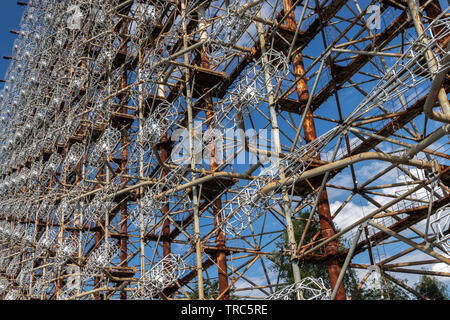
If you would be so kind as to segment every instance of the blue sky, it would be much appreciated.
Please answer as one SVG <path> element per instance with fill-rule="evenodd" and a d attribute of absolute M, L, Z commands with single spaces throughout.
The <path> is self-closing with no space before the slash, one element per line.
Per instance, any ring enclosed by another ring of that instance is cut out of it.
<path fill-rule="evenodd" d="M 17 35 L 12 34 L 8 31 L 11 29 L 15 30 L 19 30 L 22 13 L 25 7 L 17 5 L 17 0 L 2 0 L 1 2 L 2 6 L 0 12 L 0 41 L 1 45 L 0 50 L 0 79 L 4 79 L 6 71 L 10 62 L 11 61 L 1 58 L 4 56 L 10 56 L 12 48 L 14 41 L 17 37 Z M 3 85 L 0 85 L 0 88 L 3 88 Z"/>

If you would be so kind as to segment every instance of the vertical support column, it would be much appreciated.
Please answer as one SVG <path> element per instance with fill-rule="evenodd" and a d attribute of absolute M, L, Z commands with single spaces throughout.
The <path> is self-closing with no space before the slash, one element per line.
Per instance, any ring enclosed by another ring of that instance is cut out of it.
<path fill-rule="evenodd" d="M 121 215 L 121 224 L 120 231 L 121 235 L 120 240 L 120 267 L 127 267 L 128 249 L 127 251 L 128 243 L 128 234 L 127 230 L 128 212 L 128 203 L 125 198 L 120 205 Z M 121 157 L 121 169 L 122 175 L 121 184 L 126 183 L 128 152 L 128 148 L 129 140 L 126 125 L 121 130 L 121 144 L 122 148 Z M 120 98 L 121 108 L 121 114 L 127 114 L 127 102 L 125 91 Z M 127 39 L 124 37 L 122 41 L 120 51 L 125 60 L 127 53 Z M 125 68 L 123 72 L 121 82 L 121 90 L 127 87 L 127 72 Z M 121 30 L 123 34 L 127 34 L 127 21 L 123 19 L 121 26 Z M 120 299 L 127 299 L 127 293 L 123 289 L 120 293 Z"/>
<path fill-rule="evenodd" d="M 128 202 L 124 199 L 121 204 L 121 224 L 120 231 L 121 235 L 120 242 L 120 267 L 127 267 L 128 249 L 128 232 L 127 228 L 128 214 Z M 128 137 L 126 128 L 122 129 L 121 145 L 122 143 L 121 166 L 121 171 L 124 176 L 122 176 L 121 183 L 126 183 L 127 179 L 125 176 L 127 173 L 127 168 L 126 170 L 128 155 L 128 148 L 123 148 L 123 146 L 128 144 Z M 127 297 L 126 291 L 122 290 L 120 294 L 120 299 L 126 299 Z M 125 106 L 122 110 L 122 112 L 126 112 Z"/>
<path fill-rule="evenodd" d="M 194 231 L 195 244 L 197 277 L 199 298 L 200 300 L 204 299 L 202 255 L 202 245 L 200 235 L 199 210 L 198 191 L 196 184 L 192 189 L 192 203 L 193 209 Z M 188 67 L 185 70 L 186 105 L 188 117 L 189 140 L 191 163 L 191 168 L 195 170 L 196 165 L 194 141 L 195 137 L 194 131 L 192 97 L 191 86 L 190 71 Z M 186 0 L 182 0 L 181 3 L 182 23 L 183 33 L 183 44 L 184 48 L 189 48 L 188 37 L 188 33 L 186 20 L 187 12 L 187 8 Z M 184 63 L 189 65 L 189 53 L 187 50 L 184 54 Z M 196 173 L 192 171 L 192 180 L 196 179 Z"/>
<path fill-rule="evenodd" d="M 138 127 L 139 125 L 138 141 L 137 142 L 141 145 L 143 145 L 143 128 L 144 106 L 145 108 L 144 100 L 144 96 L 142 80 L 142 73 L 143 55 L 142 40 L 140 40 L 139 44 L 138 57 L 138 79 L 139 83 L 138 112 Z M 145 235 L 145 230 L 143 220 L 143 214 L 142 209 L 139 213 L 139 217 L 141 222 L 139 230 L 140 234 L 140 257 L 141 275 L 145 274 L 145 243 L 144 239 Z M 139 177 L 142 179 L 144 176 L 144 162 L 143 155 L 141 151 L 139 151 Z M 140 186 L 139 191 L 139 197 L 143 197 L 144 188 Z M 139 39 L 143 39 L 142 38 L 142 26 L 139 24 Z M 142 14 L 141 9 L 141 3 L 138 3 L 138 7 L 139 17 Z"/>
<path fill-rule="evenodd" d="M 273 143 L 275 144 L 276 156 L 280 156 L 282 152 L 281 145 L 280 132 L 274 100 L 272 81 L 268 72 L 267 68 L 264 68 L 265 80 L 269 97 L 268 96 L 271 122 L 272 126 Z M 292 219 L 292 211 L 290 205 L 289 196 L 284 187 L 282 191 L 283 195 L 283 208 L 286 224 L 286 230 L 290 249 L 292 253 L 291 258 L 294 257 L 296 246 L 296 242 L 294 229 Z M 266 42 L 265 42 L 263 26 L 261 23 L 256 23 L 262 55 L 266 52 Z M 300 272 L 297 260 L 291 260 L 291 265 L 293 273 L 294 281 L 297 282 L 301 280 Z M 279 170 L 281 179 L 285 178 L 284 168 L 280 167 Z M 298 291 L 297 298 L 301 300 L 301 295 Z M 268 58 L 266 55 L 264 62 L 268 63 Z M 260 12 L 257 16 L 261 17 Z"/>
<path fill-rule="evenodd" d="M 165 257 L 171 253 L 171 242 L 169 238 L 170 236 L 170 230 L 171 226 L 170 221 L 167 217 L 164 221 L 162 228 L 163 240 L 163 256 Z M 170 141 L 169 136 L 166 132 L 161 138 L 159 150 L 160 150 L 160 160 L 164 163 L 168 160 L 170 155 L 169 152 L 168 145 Z M 163 217 L 169 214 L 170 207 L 168 203 L 162 207 L 161 212 Z M 161 178 L 163 178 L 169 174 L 169 168 L 163 168 Z M 164 96 L 164 88 L 158 87 L 158 91 L 157 96 Z"/>
<path fill-rule="evenodd" d="M 84 223 L 83 218 L 83 211 L 84 201 L 82 198 L 80 201 L 80 210 L 74 212 L 74 228 L 72 233 L 73 237 L 77 240 L 77 260 L 80 264 L 83 253 L 82 250 L 82 244 L 81 237 Z M 87 161 L 87 156 L 88 152 L 86 151 L 83 155 L 81 160 L 76 169 L 76 175 L 74 185 L 75 186 L 81 181 L 85 180 L 85 172 Z M 82 136 L 86 138 L 82 139 L 84 144 L 87 145 L 86 137 L 87 135 L 87 126 L 81 126 Z M 80 285 L 77 289 L 77 294 L 81 293 L 82 287 L 81 280 Z M 88 115 L 84 114 L 83 116 L 83 120 L 86 121 Z M 82 90 L 87 90 L 83 84 Z M 84 61 L 81 66 L 86 67 Z M 80 270 L 80 279 L 82 275 L 81 272 L 81 267 Z M 76 134 L 76 131 L 73 133 Z"/>
<path fill-rule="evenodd" d="M 335 231 L 331 215 L 327 192 L 325 187 L 320 197 L 318 204 L 318 212 L 322 236 L 324 240 L 329 238 L 335 235 Z M 316 139 L 317 135 L 312 112 L 310 110 L 306 113 L 303 126 L 306 143 L 308 143 Z M 336 286 L 341 269 L 341 268 L 337 261 L 333 259 L 328 263 L 328 272 L 332 288 L 332 290 Z M 306 80 L 303 78 L 297 82 L 296 87 L 299 101 L 307 101 L 309 97 L 309 92 Z M 302 54 L 299 53 L 293 57 L 293 64 L 295 76 L 297 80 L 305 71 Z M 326 254 L 331 256 L 338 254 L 338 241 L 334 240 L 327 244 L 325 250 Z M 296 29 L 295 14 L 293 10 L 286 20 L 286 24 L 289 29 L 293 31 L 297 30 Z M 346 294 L 343 284 L 341 284 L 337 292 L 336 297 L 337 300 L 346 300 Z M 283 8 L 286 13 L 292 6 L 292 0 L 283 0 Z"/>
<path fill-rule="evenodd" d="M 94 239 L 95 243 L 94 246 L 97 247 L 99 243 L 100 243 L 102 238 L 101 225 L 100 223 L 96 223 L 95 240 Z M 103 175 L 104 171 L 103 170 L 103 166 L 98 169 L 97 176 L 97 181 L 102 182 L 103 180 Z M 95 277 L 94 278 L 94 289 L 100 287 L 101 283 L 101 277 L 97 276 Z M 94 296 L 94 300 L 101 300 L 100 292 L 96 291 L 93 295 Z M 99 188 L 102 188 L 104 186 L 100 183 L 98 185 Z"/>
<path fill-rule="evenodd" d="M 63 267 L 62 266 L 58 266 L 56 270 L 55 292 L 55 298 L 56 300 L 59 296 L 62 289 L 62 282 L 61 277 L 63 269 Z M 64 232 L 65 226 L 64 215 L 63 215 L 57 220 L 59 220 L 58 241 L 58 245 L 61 246 L 63 242 Z M 61 180 L 62 184 L 61 190 L 63 194 L 66 188 L 65 186 L 67 183 L 67 177 L 65 177 L 62 181 Z M 66 157 L 69 150 L 69 146 L 65 145 L 63 152 L 63 158 L 65 158 Z"/>
<path fill-rule="evenodd" d="M 74 213 L 74 226 L 73 235 L 76 240 L 77 238 L 77 250 L 76 252 L 78 265 L 80 265 L 81 261 L 83 257 L 83 251 L 81 238 L 83 230 L 82 229 L 84 221 L 83 220 L 83 213 L 84 201 L 82 198 L 80 201 L 80 211 L 76 210 Z M 77 173 L 75 186 L 80 180 L 84 180 L 85 176 L 85 171 L 87 160 L 87 153 L 86 151 L 77 167 Z M 81 292 L 82 288 L 82 284 L 80 280 L 80 286 L 77 289 L 77 295 Z M 86 127 L 83 128 L 84 134 L 85 137 Z M 81 267 L 79 275 L 81 280 L 81 273 Z M 84 119 L 87 116 L 83 116 Z"/>
<path fill-rule="evenodd" d="M 214 227 L 216 228 L 215 236 L 216 248 L 217 248 L 216 255 L 218 274 L 219 296 L 221 296 L 221 300 L 229 300 L 230 297 L 228 285 L 229 282 L 227 268 L 226 251 L 225 253 L 226 236 L 222 229 L 218 227 L 222 222 L 222 218 L 220 214 L 222 207 L 222 201 L 220 197 L 213 202 Z M 206 93 L 204 99 L 206 106 L 206 116 L 208 129 L 212 130 L 216 129 L 212 125 L 211 120 L 215 115 L 211 93 Z M 200 7 L 198 10 L 199 18 L 199 28 L 204 30 L 201 32 L 200 41 L 207 40 L 208 36 L 206 28 L 206 20 L 204 7 Z M 210 151 L 210 170 L 214 172 L 218 169 L 216 145 L 212 143 Z M 201 68 L 210 69 L 210 62 L 208 56 L 207 47 L 203 45 L 201 53 Z"/>

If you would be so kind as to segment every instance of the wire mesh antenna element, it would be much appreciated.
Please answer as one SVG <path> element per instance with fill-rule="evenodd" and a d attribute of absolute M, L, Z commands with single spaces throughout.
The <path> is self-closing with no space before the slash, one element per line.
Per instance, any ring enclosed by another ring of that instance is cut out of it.
<path fill-rule="evenodd" d="M 73 255 L 75 253 L 78 246 L 77 244 L 78 240 L 77 238 L 71 235 L 69 235 L 64 237 L 56 252 L 55 263 L 55 264 L 60 266 L 65 264 Z"/>
<path fill-rule="evenodd" d="M 113 128 L 107 128 L 91 152 L 89 158 L 89 164 L 93 167 L 97 166 L 102 160 L 105 161 L 108 156 L 109 156 L 120 141 L 121 133 L 117 129 Z"/>
<path fill-rule="evenodd" d="M 303 300 L 329 300 L 331 294 L 331 290 L 327 288 L 321 278 L 315 279 L 317 278 L 308 277 L 303 279 L 293 284 L 289 285 L 282 289 L 274 293 L 266 298 L 268 300 L 290 300 L 297 299 L 297 296 L 301 296 Z"/>
<path fill-rule="evenodd" d="M 280 82 L 286 77 L 289 70 L 287 60 L 283 53 L 277 52 L 276 50 L 270 49 L 251 66 L 246 70 L 225 99 L 219 104 L 220 112 L 217 113 L 216 119 L 213 119 L 215 125 L 220 128 L 228 128 L 236 126 L 238 122 L 247 118 L 250 114 L 258 105 L 267 100 L 268 96 L 273 93 L 267 88 L 273 88 L 277 86 L 270 86 L 270 84 L 275 84 Z M 264 72 L 267 72 L 267 77 Z"/>
<path fill-rule="evenodd" d="M 55 270 L 53 266 L 49 266 L 42 269 L 40 277 L 38 278 L 31 289 L 31 296 L 37 299 L 40 299 L 42 295 L 45 295 L 50 288 L 52 279 L 54 279 L 55 274 Z"/>
<path fill-rule="evenodd" d="M 175 284 L 176 281 L 181 278 L 186 271 L 187 266 L 180 255 L 170 254 L 163 258 L 142 276 L 137 283 L 137 288 L 133 298 L 140 300 L 152 299 L 157 297 L 157 295 L 165 289 Z"/>
<path fill-rule="evenodd" d="M 450 228 L 450 205 L 445 205 L 437 210 L 433 217 L 431 219 L 430 225 L 433 231 L 436 238 L 435 242 L 442 245 L 444 247 L 447 256 L 450 256 L 450 235 L 448 231 Z"/>
<path fill-rule="evenodd" d="M 239 0 L 235 0 L 230 3 L 226 10 L 225 14 L 221 15 L 215 23 L 211 25 L 210 36 L 207 44 L 208 50 L 207 50 L 209 58 L 213 60 L 222 58 L 226 51 L 226 50 L 238 43 L 245 33 L 248 28 L 253 22 L 253 20 L 261 9 L 262 2 L 260 2 L 255 5 L 249 5 L 251 2 L 246 3 Z"/>
<path fill-rule="evenodd" d="M 49 251 L 54 245 L 55 244 L 56 236 L 53 230 L 50 229 L 48 230 L 42 234 L 39 240 L 36 245 L 35 250 L 35 256 L 38 257 L 44 255 L 48 255 Z"/>
<path fill-rule="evenodd" d="M 104 242 L 96 249 L 92 253 L 89 257 L 86 263 L 81 270 L 81 280 L 85 281 L 98 274 L 102 273 L 103 269 L 109 266 L 113 259 L 117 255 L 119 251 L 119 247 L 115 244 Z"/>
<path fill-rule="evenodd" d="M 152 115 L 145 120 L 143 127 L 143 143 L 142 147 L 146 147 L 150 148 L 156 144 L 159 143 L 163 135 L 165 134 L 178 123 L 181 119 L 180 112 L 173 104 L 166 101 L 163 101 L 157 105 L 156 109 L 152 113 Z"/>
<path fill-rule="evenodd" d="M 85 153 L 85 148 L 83 144 L 79 143 L 74 143 L 76 144 L 73 144 L 68 153 L 62 165 L 62 169 L 63 173 L 61 180 L 64 181 L 67 176 L 73 172 Z"/>

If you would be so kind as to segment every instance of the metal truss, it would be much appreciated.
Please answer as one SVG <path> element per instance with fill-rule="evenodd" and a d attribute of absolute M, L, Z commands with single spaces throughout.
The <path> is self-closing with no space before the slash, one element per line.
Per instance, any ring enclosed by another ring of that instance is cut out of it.
<path fill-rule="evenodd" d="M 377 284 L 392 282 L 420 299 L 425 298 L 403 282 L 406 276 L 425 274 L 442 277 L 450 276 L 448 135 L 450 131 L 449 83 L 450 13 L 440 1 L 346 0 L 264 1 L 128 0 L 28 0 L 17 34 L 0 98 L 0 299 L 86 300 L 115 299 L 350 299 L 357 294 L 344 288 L 344 275 L 349 268 L 357 271 L 360 291 L 375 270 Z M 316 265 L 326 269 L 328 278 L 301 277 L 305 265 Z M 287 284 L 280 271 L 280 255 L 292 269 L 293 280 Z M 381 291 L 380 299 L 389 297 Z"/>

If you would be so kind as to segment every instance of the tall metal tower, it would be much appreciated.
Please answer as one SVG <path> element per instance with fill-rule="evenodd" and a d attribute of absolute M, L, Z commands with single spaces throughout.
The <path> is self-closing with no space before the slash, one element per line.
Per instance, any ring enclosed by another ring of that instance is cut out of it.
<path fill-rule="evenodd" d="M 448 134 L 450 129 L 449 85 L 450 13 L 441 0 L 273 0 L 269 1 L 121 0 L 31 0 L 27 1 L 0 99 L 0 298 L 5 299 L 298 299 L 351 299 L 373 280 L 380 289 L 380 299 L 389 299 L 386 282 L 401 288 L 413 296 L 426 299 L 404 278 L 417 279 L 417 275 L 450 276 L 450 215 Z M 350 269 L 356 272 L 359 284 L 350 292 L 343 280 Z M 309 275 L 305 270 L 313 265 L 326 271 L 322 278 Z"/>

